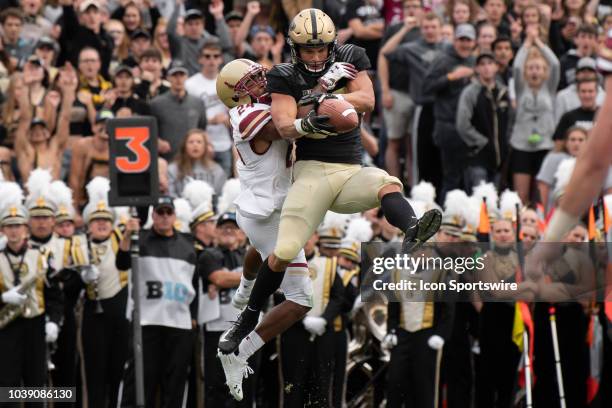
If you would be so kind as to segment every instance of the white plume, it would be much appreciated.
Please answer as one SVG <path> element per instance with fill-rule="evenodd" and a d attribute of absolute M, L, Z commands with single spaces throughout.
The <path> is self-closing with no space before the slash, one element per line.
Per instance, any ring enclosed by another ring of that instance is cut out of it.
<path fill-rule="evenodd" d="M 373 232 L 371 226 L 371 222 L 362 217 L 352 219 L 349 224 L 346 231 L 346 239 L 353 240 L 359 242 L 369 242 L 373 236 Z"/>
<path fill-rule="evenodd" d="M 503 218 L 512 220 L 516 220 L 517 214 L 516 206 L 518 205 L 519 212 L 522 207 L 522 202 L 518 194 L 514 191 L 507 189 L 502 192 L 500 200 L 500 208 L 501 214 Z"/>
<path fill-rule="evenodd" d="M 222 214 L 226 212 L 235 212 L 236 208 L 234 202 L 240 192 L 240 181 L 236 178 L 231 178 L 226 181 L 223 187 L 222 192 L 217 203 L 218 213 Z"/>
<path fill-rule="evenodd" d="M 409 203 L 413 209 L 417 218 L 421 218 L 426 211 L 428 210 L 428 206 L 425 202 L 417 200 L 411 199 L 406 199 Z"/>
<path fill-rule="evenodd" d="M 0 182 L 0 211 L 10 206 L 17 205 L 22 205 L 24 198 L 23 192 L 21 188 L 17 183 L 13 182 Z"/>
<path fill-rule="evenodd" d="M 469 198 L 464 191 L 459 189 L 448 191 L 445 197 L 444 206 L 444 213 L 450 215 L 458 215 L 462 216 L 466 205 Z"/>
<path fill-rule="evenodd" d="M 416 185 L 412 188 L 410 196 L 413 200 L 421 201 L 427 204 L 430 204 L 435 202 L 436 195 L 436 191 L 434 186 L 430 183 L 425 181 L 421 181 Z"/>
<path fill-rule="evenodd" d="M 472 196 L 479 198 L 480 202 L 485 198 L 488 211 L 489 210 L 493 210 L 498 208 L 498 200 L 499 198 L 498 193 L 493 183 L 484 183 L 482 180 L 479 185 L 474 187 Z"/>
<path fill-rule="evenodd" d="M 50 195 L 53 201 L 56 205 L 58 207 L 72 208 L 73 202 L 73 192 L 63 181 L 57 180 L 51 183 L 49 189 Z"/>
<path fill-rule="evenodd" d="M 176 218 L 176 223 L 175 225 L 180 232 L 186 233 L 190 232 L 189 224 L 191 216 L 191 207 L 189 203 L 186 199 L 182 198 L 177 198 L 173 200 L 175 208 Z"/>
<path fill-rule="evenodd" d="M 102 201 L 108 202 L 108 194 L 110 191 L 110 180 L 104 177 L 98 176 L 94 178 L 87 184 L 86 189 L 88 196 L 88 201 L 95 203 Z"/>
<path fill-rule="evenodd" d="M 115 224 L 117 225 L 121 224 L 126 223 L 129 218 L 131 218 L 131 216 L 130 207 L 126 206 L 121 206 L 119 207 L 113 207 L 113 208 L 115 215 Z"/>
<path fill-rule="evenodd" d="M 319 227 L 318 231 L 322 231 L 331 228 L 336 228 L 344 234 L 348 225 L 349 219 L 350 221 L 349 215 L 345 214 L 341 214 L 331 211 L 327 211 L 323 221 Z"/>
<path fill-rule="evenodd" d="M 478 198 L 473 196 L 469 197 L 465 204 L 463 215 L 467 225 L 473 228 L 477 228 L 479 224 L 480 220 L 480 213 L 482 200 Z"/>
<path fill-rule="evenodd" d="M 208 183 L 202 180 L 190 179 L 186 184 L 183 189 L 182 193 L 182 197 L 187 200 L 192 208 L 196 208 L 201 204 L 205 202 L 211 203 L 210 205 L 212 209 L 212 201 L 214 193 L 213 187 Z"/>
<path fill-rule="evenodd" d="M 40 197 L 43 197 L 45 200 L 52 201 L 49 189 L 51 182 L 53 178 L 49 169 L 37 168 L 32 171 L 26 183 L 26 187 L 28 192 L 27 200 L 28 204 L 34 201 Z"/>

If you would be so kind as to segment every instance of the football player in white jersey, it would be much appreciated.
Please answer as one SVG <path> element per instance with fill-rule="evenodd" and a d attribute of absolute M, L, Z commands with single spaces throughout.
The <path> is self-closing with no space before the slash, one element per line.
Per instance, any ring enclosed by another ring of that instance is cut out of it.
<path fill-rule="evenodd" d="M 282 206 L 291 183 L 292 157 L 293 142 L 281 139 L 271 119 L 269 97 L 266 92 L 266 70 L 261 65 L 247 59 L 237 59 L 226 65 L 217 77 L 217 93 L 226 106 L 231 107 L 230 116 L 233 138 L 239 158 L 237 168 L 241 185 L 241 193 L 235 201 L 239 226 L 247 235 L 251 243 L 260 255 L 259 263 L 272 253 L 276 241 Z M 312 286 L 303 249 L 291 262 L 281 285 L 286 300 L 268 312 L 261 324 L 242 341 L 236 353 L 225 354 L 219 353 L 225 373 L 228 386 L 233 397 L 238 400 L 242 399 L 242 377 L 251 371 L 246 360 L 268 341 L 305 316 L 312 306 Z M 240 286 L 232 302 L 239 310 L 247 304 L 258 266 L 246 262 Z"/>

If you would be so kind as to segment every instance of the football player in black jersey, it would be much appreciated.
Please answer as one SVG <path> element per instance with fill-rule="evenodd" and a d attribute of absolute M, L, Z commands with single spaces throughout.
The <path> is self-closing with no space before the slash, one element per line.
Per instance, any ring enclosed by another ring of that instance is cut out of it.
<path fill-rule="evenodd" d="M 362 149 L 359 128 L 346 133 L 337 133 L 329 123 L 329 117 L 317 114 L 316 108 L 325 98 L 342 98 L 352 104 L 360 114 L 374 109 L 374 89 L 367 72 L 371 64 L 363 48 L 352 45 L 337 46 L 334 22 L 319 9 L 306 9 L 297 14 L 290 25 L 288 42 L 291 48 L 292 63 L 275 65 L 267 76 L 267 88 L 272 98 L 271 111 L 274 124 L 283 138 L 296 140 L 296 162 L 293 175 L 294 180 L 283 206 L 275 250 L 261 266 L 247 306 L 231 329 L 223 335 L 219 343 L 220 352 L 227 354 L 234 353 L 242 341 L 254 338 L 266 342 L 291 325 L 294 321 L 277 323 L 289 317 L 272 308 L 265 320 L 278 322 L 273 326 L 261 325 L 250 335 L 257 323 L 260 310 L 269 297 L 281 284 L 286 266 L 299 252 L 321 222 L 328 209 L 340 213 L 356 213 L 380 206 L 389 222 L 405 233 L 403 249 L 408 251 L 416 244 L 426 241 L 438 231 L 442 214 L 437 210 L 429 211 L 419 220 L 402 193 L 403 186 L 400 180 L 377 168 L 361 166 Z M 298 105 L 313 104 L 314 108 L 302 119 L 297 118 Z"/>

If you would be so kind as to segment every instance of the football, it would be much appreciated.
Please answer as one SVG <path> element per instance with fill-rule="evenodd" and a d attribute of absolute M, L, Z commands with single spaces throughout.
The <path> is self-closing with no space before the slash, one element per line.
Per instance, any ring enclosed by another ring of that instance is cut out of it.
<path fill-rule="evenodd" d="M 353 106 L 347 101 L 339 99 L 325 99 L 319 106 L 317 112 L 320 115 L 326 115 L 330 117 L 329 122 L 336 130 L 339 133 L 346 133 L 356 128 L 359 124 L 359 117 Z M 312 104 L 298 107 L 298 118 L 304 118 L 312 108 Z"/>

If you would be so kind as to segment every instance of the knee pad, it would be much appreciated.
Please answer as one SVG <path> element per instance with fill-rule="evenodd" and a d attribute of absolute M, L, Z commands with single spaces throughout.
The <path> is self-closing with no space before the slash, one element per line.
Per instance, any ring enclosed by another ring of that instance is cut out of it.
<path fill-rule="evenodd" d="M 294 267 L 290 264 L 287 269 L 286 273 L 280 288 L 283 292 L 286 299 L 292 302 L 305 307 L 312 308 L 313 304 L 313 298 L 312 300 L 313 290 L 312 281 L 309 275 L 308 269 L 302 266 Z"/>
<path fill-rule="evenodd" d="M 283 238 L 279 237 L 276 246 L 274 250 L 274 255 L 281 260 L 289 262 L 287 261 L 294 259 L 302 248 L 300 241 L 296 238 L 289 237 Z"/>

